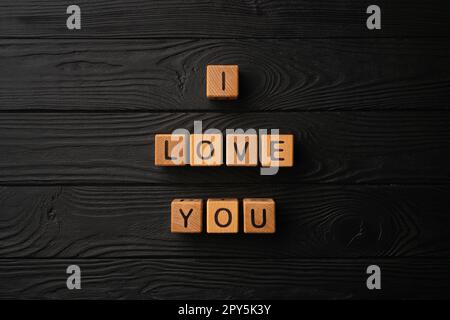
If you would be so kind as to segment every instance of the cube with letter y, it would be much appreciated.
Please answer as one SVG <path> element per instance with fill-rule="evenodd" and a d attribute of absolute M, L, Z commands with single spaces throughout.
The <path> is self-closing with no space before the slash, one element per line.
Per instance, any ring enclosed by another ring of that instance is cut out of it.
<path fill-rule="evenodd" d="M 202 233 L 203 200 L 201 199 L 174 199 L 171 204 L 171 233 Z"/>

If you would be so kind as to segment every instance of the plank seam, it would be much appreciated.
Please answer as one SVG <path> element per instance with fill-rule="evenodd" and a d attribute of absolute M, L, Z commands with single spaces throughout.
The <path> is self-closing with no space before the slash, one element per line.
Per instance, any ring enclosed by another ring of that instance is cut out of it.
<path fill-rule="evenodd" d="M 144 261 L 157 260 L 209 260 L 255 260 L 276 261 L 283 260 L 298 261 L 329 260 L 350 260 L 355 261 L 392 260 L 407 261 L 416 260 L 429 261 L 450 260 L 450 256 L 446 257 L 412 256 L 405 257 L 397 256 L 352 257 L 304 257 L 300 258 L 296 257 L 276 257 L 272 258 L 264 257 L 246 257 L 238 256 L 234 257 L 226 256 L 168 256 L 129 256 L 125 257 L 0 257 L 0 261 L 13 260 L 22 260 L 20 261 L 29 260 L 31 261 L 46 260 L 44 261 L 71 260 L 89 261 L 94 260 L 140 260 Z"/>
<path fill-rule="evenodd" d="M 144 109 L 116 110 L 92 109 L 88 110 L 66 109 L 62 110 L 52 109 L 0 109 L 0 114 L 66 114 L 129 114 L 144 113 L 151 114 L 158 113 L 177 114 L 181 113 L 186 114 L 198 113 L 205 114 L 241 114 L 264 113 L 286 113 L 290 114 L 325 113 L 342 113 L 346 112 L 351 113 L 401 113 L 424 112 L 428 113 L 435 112 L 446 112 L 450 113 L 450 106 L 446 106 L 441 108 L 428 108 L 424 109 L 418 108 L 388 109 L 367 109 L 363 108 L 359 109 L 333 109 L 289 110 L 255 110 L 241 110 L 237 111 L 228 109 L 218 110 L 196 109 Z"/>
<path fill-rule="evenodd" d="M 377 39 L 396 39 L 400 40 L 417 39 L 450 39 L 450 36 L 437 36 L 433 35 L 415 36 L 403 36 L 371 36 L 364 37 L 360 36 L 326 37 L 241 37 L 243 36 L 235 37 L 178 37 L 176 36 L 172 37 L 168 36 L 138 37 L 99 37 L 95 36 L 79 37 L 57 37 L 45 36 L 47 37 L 32 36 L 16 37 L 0 36 L 0 40 L 54 40 L 114 40 L 324 40 L 331 39 L 329 40 L 350 39 L 364 40 Z"/>
<path fill-rule="evenodd" d="M 57 186 L 66 187 L 100 187 L 104 186 L 111 187 L 139 187 L 162 186 L 186 186 L 207 187 L 229 185 L 235 185 L 235 183 L 224 183 L 218 184 L 214 183 L 208 184 L 210 183 L 0 183 L 0 187 L 53 187 Z M 450 183 L 407 183 L 409 184 L 401 183 L 360 183 L 362 184 L 354 183 L 302 183 L 294 182 L 290 183 L 286 182 L 279 182 L 275 183 L 269 182 L 265 183 L 253 182 L 245 183 L 239 182 L 239 185 L 245 185 L 252 186 L 250 185 L 267 186 L 290 186 L 295 185 L 304 187 L 313 186 L 333 186 L 337 187 L 341 186 L 352 187 L 350 186 L 365 187 L 405 187 L 409 186 L 414 187 L 430 187 L 449 186 Z"/>

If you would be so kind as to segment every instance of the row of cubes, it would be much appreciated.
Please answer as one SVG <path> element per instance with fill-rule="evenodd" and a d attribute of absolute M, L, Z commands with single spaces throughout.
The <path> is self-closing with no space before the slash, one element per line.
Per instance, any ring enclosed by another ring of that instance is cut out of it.
<path fill-rule="evenodd" d="M 262 167 L 293 167 L 294 142 L 294 138 L 292 134 L 267 134 L 259 136 L 255 134 L 227 134 L 225 139 L 226 143 L 226 166 L 257 166 L 259 161 Z M 223 164 L 223 136 L 220 134 L 192 134 L 188 135 L 180 134 L 159 134 L 155 135 L 155 166 L 184 166 L 188 164 L 191 166 L 219 166 Z"/>
<path fill-rule="evenodd" d="M 244 233 L 275 233 L 275 201 L 270 198 L 247 198 L 243 200 L 243 227 Z M 238 233 L 239 219 L 239 203 L 238 199 L 208 199 L 206 206 L 206 229 L 207 233 Z M 171 204 L 171 232 L 176 233 L 201 233 L 203 230 L 203 215 L 204 207 L 202 199 L 174 199 Z"/>

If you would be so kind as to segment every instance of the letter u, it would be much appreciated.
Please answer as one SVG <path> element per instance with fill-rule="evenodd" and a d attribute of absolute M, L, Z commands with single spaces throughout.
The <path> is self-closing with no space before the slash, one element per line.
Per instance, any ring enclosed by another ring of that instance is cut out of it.
<path fill-rule="evenodd" d="M 253 209 L 251 209 L 251 221 L 252 225 L 256 228 L 261 228 L 265 227 L 266 223 L 266 209 L 262 209 L 262 223 L 258 225 L 255 221 L 255 210 Z"/>

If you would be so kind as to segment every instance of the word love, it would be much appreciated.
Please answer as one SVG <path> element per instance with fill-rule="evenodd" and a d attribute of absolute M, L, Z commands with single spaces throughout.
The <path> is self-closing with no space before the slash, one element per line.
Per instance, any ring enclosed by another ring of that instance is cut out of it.
<path fill-rule="evenodd" d="M 221 133 L 209 134 L 205 133 L 188 135 L 182 134 L 159 134 L 155 135 L 155 166 L 184 166 L 188 164 L 191 166 L 219 166 L 224 163 L 223 146 L 223 137 Z M 252 134 L 227 134 L 225 139 L 226 161 L 226 166 L 257 166 L 259 161 L 262 167 L 293 167 L 293 144 L 294 139 L 292 134 L 266 134 L 262 135 Z"/>
<path fill-rule="evenodd" d="M 238 199 L 208 199 L 206 206 L 206 225 L 207 233 L 238 233 L 239 219 L 239 206 Z M 270 198 L 247 198 L 243 200 L 243 209 L 244 233 L 275 233 L 275 201 Z M 201 233 L 203 230 L 203 199 L 174 199 L 171 204 L 171 233 Z"/>

